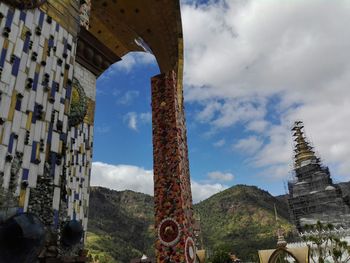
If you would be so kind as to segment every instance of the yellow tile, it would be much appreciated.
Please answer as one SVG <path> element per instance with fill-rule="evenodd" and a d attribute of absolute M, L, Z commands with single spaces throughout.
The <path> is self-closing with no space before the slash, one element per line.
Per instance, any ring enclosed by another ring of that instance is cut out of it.
<path fill-rule="evenodd" d="M 29 131 L 30 131 L 32 120 L 32 118 L 33 112 L 29 112 L 28 115 L 26 125 L 26 130 Z"/>
<path fill-rule="evenodd" d="M 2 144 L 3 136 L 3 132 L 4 134 L 3 128 L 0 128 L 0 144 Z"/>
<path fill-rule="evenodd" d="M 10 107 L 8 115 L 8 120 L 11 121 L 13 120 L 14 113 L 16 104 L 17 96 L 16 98 L 17 92 L 15 91 L 13 91 L 13 94 L 12 94 Z"/>
<path fill-rule="evenodd" d="M 3 47 L 4 49 L 8 49 L 9 43 L 9 41 L 6 37 L 4 40 Z"/>
<path fill-rule="evenodd" d="M 19 202 L 19 207 L 22 207 L 23 208 L 25 203 L 26 193 L 26 189 L 21 189 L 20 193 Z"/>

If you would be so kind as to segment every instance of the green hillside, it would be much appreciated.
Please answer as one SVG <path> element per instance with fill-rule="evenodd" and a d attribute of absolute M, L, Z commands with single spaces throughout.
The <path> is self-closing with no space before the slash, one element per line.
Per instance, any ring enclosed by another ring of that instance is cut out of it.
<path fill-rule="evenodd" d="M 213 253 L 220 250 L 233 251 L 246 260 L 256 260 L 258 249 L 275 247 L 276 241 L 275 233 L 276 229 L 274 210 L 274 204 L 278 211 L 281 224 L 287 233 L 291 232 L 292 226 L 288 221 L 288 209 L 284 202 L 272 196 L 267 192 L 253 186 L 236 185 L 209 198 L 194 206 L 195 214 L 200 216 L 204 246 L 209 252 Z M 153 245 L 154 236 L 153 223 L 153 197 L 140 193 L 129 191 L 119 192 L 98 187 L 91 189 L 90 201 L 88 235 L 87 247 L 95 258 L 99 257 L 100 263 L 105 262 L 129 262 L 131 258 L 140 257 L 144 253 L 150 256 L 154 256 Z"/>
<path fill-rule="evenodd" d="M 257 249 L 276 247 L 276 224 L 274 212 L 274 204 L 279 214 L 280 222 L 287 233 L 291 232 L 292 226 L 288 221 L 288 209 L 285 204 L 272 196 L 267 192 L 253 186 L 237 185 L 213 196 L 195 206 L 195 211 L 200 215 L 205 249 L 212 251 L 216 251 L 221 249 L 234 252 L 242 259 L 257 260 Z"/>
<path fill-rule="evenodd" d="M 152 247 L 154 238 L 153 223 L 153 197 L 144 194 L 131 191 L 125 191 L 119 192 L 100 187 L 92 187 L 90 194 L 89 218 L 87 247 L 94 257 L 100 257 L 100 263 L 107 262 L 129 262 L 131 258 L 141 257 L 143 252 L 149 255 L 155 254 Z M 113 261 L 109 258 L 115 259 Z"/>

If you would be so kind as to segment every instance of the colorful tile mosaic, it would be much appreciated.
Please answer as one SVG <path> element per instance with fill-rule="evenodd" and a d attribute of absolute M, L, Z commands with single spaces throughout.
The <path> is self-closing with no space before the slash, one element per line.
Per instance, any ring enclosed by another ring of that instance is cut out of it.
<path fill-rule="evenodd" d="M 185 119 L 183 105 L 182 101 L 178 101 L 176 73 L 172 70 L 171 72 L 153 77 L 152 80 L 152 112 L 153 134 L 154 174 L 155 218 L 155 224 L 157 231 L 158 238 L 155 245 L 157 253 L 157 262 L 195 262 L 195 247 L 193 241 L 191 242 L 193 235 L 193 219 L 192 202 L 190 184 Z"/>
<path fill-rule="evenodd" d="M 3 16 L 0 20 L 0 73 L 0 142 L 0 210 L 24 212 L 30 212 L 38 216 L 48 229 L 52 230 L 52 239 L 47 242 L 51 244 L 59 242 L 61 230 L 67 221 L 75 219 L 83 225 L 85 232 L 87 228 L 87 218 L 89 187 L 91 173 L 93 128 L 93 117 L 85 118 L 86 112 L 93 116 L 95 93 L 94 93 L 96 78 L 93 74 L 86 72 L 81 76 L 74 73 L 75 67 L 80 74 L 83 70 L 81 66 L 75 63 L 76 39 L 65 29 L 41 10 L 37 9 L 24 11 L 10 7 L 4 3 L 0 3 L 0 9 Z M 71 114 L 74 110 L 75 92 L 79 95 L 78 102 L 84 94 L 87 106 L 77 122 L 70 123 Z M 66 252 L 63 248 L 51 252 L 51 256 Z M 75 84 L 81 80 L 86 87 L 80 86 L 77 91 Z M 68 252 L 73 256 L 76 251 L 72 249 Z"/>

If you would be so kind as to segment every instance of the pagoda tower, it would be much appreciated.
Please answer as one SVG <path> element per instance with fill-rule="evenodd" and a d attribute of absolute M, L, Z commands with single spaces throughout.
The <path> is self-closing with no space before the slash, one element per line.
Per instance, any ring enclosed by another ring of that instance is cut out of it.
<path fill-rule="evenodd" d="M 324 166 L 305 135 L 303 122 L 296 120 L 292 128 L 295 145 L 294 150 L 294 170 L 295 180 L 288 182 L 289 193 L 289 197 L 288 201 L 292 219 L 301 232 L 306 224 L 314 224 L 318 221 L 326 223 L 331 223 L 338 226 L 347 226 L 349 223 L 350 211 L 349 202 L 344 199 L 342 192 L 339 186 L 333 183 L 328 167 Z"/>

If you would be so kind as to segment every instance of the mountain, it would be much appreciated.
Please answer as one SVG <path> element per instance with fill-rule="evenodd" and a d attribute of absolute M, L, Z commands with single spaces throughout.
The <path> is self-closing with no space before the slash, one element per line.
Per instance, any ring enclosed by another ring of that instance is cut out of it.
<path fill-rule="evenodd" d="M 195 216 L 200 218 L 204 247 L 211 253 L 220 250 L 233 251 L 242 258 L 254 260 L 257 256 L 257 249 L 276 247 L 276 226 L 274 210 L 275 205 L 278 212 L 279 222 L 287 234 L 291 234 L 292 226 L 288 221 L 288 208 L 284 202 L 272 196 L 267 192 L 254 186 L 238 185 L 216 194 L 194 206 Z M 129 262 L 131 258 L 140 257 L 144 253 L 150 256 L 154 256 L 153 245 L 154 236 L 153 213 L 153 197 L 140 193 L 129 191 L 119 192 L 100 187 L 92 187 L 90 195 L 89 221 L 87 247 L 95 258 L 99 257 L 100 263 L 105 262 Z"/>
<path fill-rule="evenodd" d="M 274 210 L 275 205 L 278 212 L 279 223 L 288 235 L 291 233 L 293 227 L 289 221 L 288 208 L 285 203 L 272 196 L 266 191 L 260 189 L 254 186 L 237 185 L 212 196 L 206 200 L 201 202 L 195 206 L 195 211 L 200 215 L 204 244 L 209 251 L 222 249 L 235 252 L 240 258 L 253 260 L 257 258 L 257 250 L 264 248 L 272 248 L 276 246 L 276 233 L 277 227 Z"/>
<path fill-rule="evenodd" d="M 90 195 L 88 233 L 87 238 L 87 248 L 96 260 L 98 257 L 100 263 L 106 262 L 110 263 L 129 262 L 131 258 L 137 257 L 141 257 L 143 253 L 153 256 L 154 252 L 152 247 L 154 238 L 153 213 L 153 197 L 148 195 L 131 191 L 124 191 L 120 192 L 100 187 L 91 187 Z"/>

